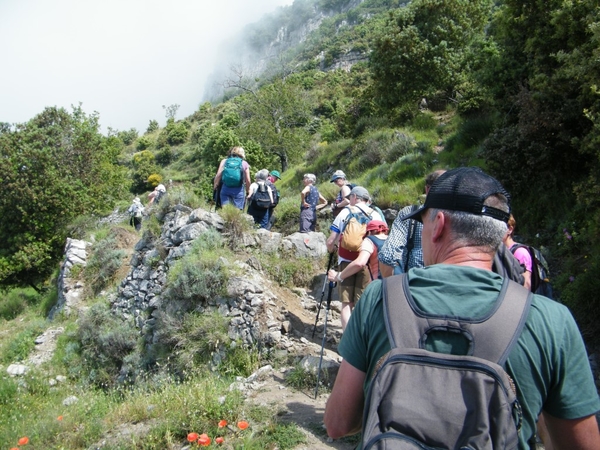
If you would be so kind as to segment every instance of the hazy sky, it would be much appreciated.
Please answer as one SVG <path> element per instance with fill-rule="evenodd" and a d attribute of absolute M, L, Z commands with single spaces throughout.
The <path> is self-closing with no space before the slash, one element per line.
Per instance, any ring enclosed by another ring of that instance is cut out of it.
<path fill-rule="evenodd" d="M 188 116 L 198 108 L 205 90 L 205 80 L 215 64 L 219 43 L 240 31 L 245 24 L 252 23 L 279 6 L 292 4 L 291 0 L 0 0 L 0 122 L 17 123 L 27 122 L 47 106 L 65 107 L 71 112 L 71 105 L 81 104 L 86 114 L 98 111 L 103 131 L 109 127 L 120 130 L 135 128 L 142 134 L 152 118 L 164 126 L 166 119 L 162 105 L 180 104 L 177 120 Z"/>

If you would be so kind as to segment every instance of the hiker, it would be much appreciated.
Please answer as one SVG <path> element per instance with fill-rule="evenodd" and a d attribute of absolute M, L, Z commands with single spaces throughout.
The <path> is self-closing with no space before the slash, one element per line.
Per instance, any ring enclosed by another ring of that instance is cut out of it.
<path fill-rule="evenodd" d="M 347 197 L 354 186 L 347 182 L 345 173 L 341 170 L 335 171 L 330 180 L 331 183 L 335 183 L 340 189 L 334 201 L 331 206 L 332 213 L 334 218 L 342 211 L 344 207 L 348 206 L 350 203 Z"/>
<path fill-rule="evenodd" d="M 523 285 L 526 289 L 531 290 L 532 268 L 532 259 L 530 254 L 525 247 L 517 248 L 513 255 L 524 269 L 523 278 L 524 276 L 524 281 Z M 516 222 L 512 214 L 511 214 L 507 223 L 507 231 L 503 240 L 504 243 L 509 250 L 511 250 L 513 246 L 517 245 L 513 238 L 514 230 L 516 226 Z"/>
<path fill-rule="evenodd" d="M 266 229 L 270 231 L 276 219 L 274 213 L 274 208 L 278 205 L 280 198 L 280 194 L 277 189 L 275 185 L 276 182 L 281 179 L 280 172 L 276 170 L 272 170 L 267 178 L 267 185 L 271 188 L 273 195 L 273 203 L 269 210 L 269 221 Z"/>
<path fill-rule="evenodd" d="M 249 188 L 251 183 L 249 165 L 245 160 L 245 150 L 241 147 L 237 146 L 230 149 L 228 158 L 223 159 L 220 163 L 213 184 L 213 190 L 220 190 L 220 196 L 221 206 L 228 204 L 232 204 L 238 209 L 243 210 L 245 205 L 246 196 L 249 192 Z"/>
<path fill-rule="evenodd" d="M 135 197 L 132 204 L 128 209 L 128 213 L 130 214 L 130 225 L 134 227 L 137 232 L 141 229 L 144 208 L 139 197 Z"/>
<path fill-rule="evenodd" d="M 362 243 L 359 256 L 354 260 L 341 272 L 333 269 L 329 270 L 328 275 L 328 280 L 341 283 L 348 277 L 362 270 L 366 267 L 369 273 L 371 281 L 381 278 L 379 270 L 378 251 L 381 247 L 387 238 L 388 228 L 387 223 L 377 220 L 371 220 L 366 226 L 366 233 Z"/>
<path fill-rule="evenodd" d="M 379 253 L 380 271 L 383 277 L 387 277 L 393 274 L 406 273 L 410 268 L 417 267 L 423 267 L 423 261 L 421 243 L 421 238 L 422 224 L 415 220 L 402 220 L 402 218 L 418 208 L 418 205 L 410 205 L 400 210 L 393 224 L 387 240 L 382 247 Z M 432 184 L 445 170 L 436 170 L 425 177 L 425 194 L 426 196 Z"/>
<path fill-rule="evenodd" d="M 600 408 L 600 403 L 582 337 L 570 312 L 566 307 L 545 297 L 529 293 L 510 280 L 505 280 L 490 270 L 493 257 L 504 236 L 510 209 L 510 197 L 498 181 L 477 168 L 463 167 L 443 173 L 431 187 L 424 205 L 403 219 L 414 218 L 423 222 L 422 243 L 425 268 L 411 268 L 407 274 L 370 283 L 353 312 L 337 350 L 343 359 L 325 410 L 324 420 L 329 437 L 336 438 L 361 431 L 364 405 L 376 364 L 390 349 L 390 341 L 386 331 L 385 307 L 388 312 L 409 309 L 415 322 L 414 312 L 443 319 L 462 321 L 471 319 L 473 324 L 493 313 L 506 287 L 515 293 L 511 298 L 528 296 L 532 303 L 527 313 L 522 315 L 525 323 L 503 366 L 514 383 L 522 412 L 521 428 L 517 439 L 514 419 L 510 422 L 520 450 L 534 448 L 537 417 L 542 414 L 548 428 L 554 449 L 600 449 L 600 437 L 595 414 Z M 421 349 L 464 356 L 470 347 L 467 339 L 456 327 L 458 340 L 452 339 L 442 329 L 427 336 L 427 342 L 421 341 Z M 435 408 L 440 401 L 470 400 L 470 396 L 452 391 L 447 395 L 431 395 L 420 404 L 393 404 L 390 396 L 386 411 L 430 406 L 442 416 L 445 410 Z M 405 392 L 417 391 L 425 396 L 429 385 L 423 386 L 421 377 L 400 380 Z M 397 280 L 407 281 L 406 289 L 387 290 L 387 300 L 393 308 L 385 306 L 383 288 Z M 454 420 L 458 432 L 475 420 L 478 424 L 488 416 L 472 413 L 468 421 Z M 446 436 L 451 427 L 440 429 L 432 419 L 424 424 Z M 410 421 L 412 414 L 407 414 L 396 422 L 401 426 Z M 439 442 L 430 447 L 455 448 Z M 408 300 L 398 304 L 402 292 L 406 293 Z M 405 331 L 412 336 L 417 335 L 409 327 Z"/>
<path fill-rule="evenodd" d="M 343 208 L 336 217 L 330 228 L 331 233 L 326 242 L 328 252 L 334 252 L 337 246 L 338 252 L 338 271 L 342 273 L 350 263 L 359 256 L 360 247 L 365 233 L 366 225 L 358 238 L 358 248 L 354 251 L 347 249 L 344 243 L 343 234 L 349 235 L 348 224 L 352 223 L 351 218 L 356 215 L 356 220 L 374 220 L 385 221 L 378 212 L 367 206 L 371 198 L 366 188 L 356 185 L 347 196 L 350 205 Z M 359 299 L 364 289 L 371 280 L 367 268 L 363 269 L 349 276 L 338 283 L 341 302 L 342 302 L 341 319 L 342 329 L 345 329 L 355 304 Z"/>
<path fill-rule="evenodd" d="M 301 199 L 300 212 L 300 223 L 299 232 L 303 233 L 315 231 L 317 219 L 317 210 L 321 209 L 327 205 L 327 200 L 322 196 L 314 185 L 316 182 L 316 175 L 309 173 L 303 175 L 303 179 L 304 187 L 300 194 Z"/>
<path fill-rule="evenodd" d="M 162 183 L 157 185 L 153 191 L 148 195 L 148 199 L 149 199 L 148 205 L 157 204 L 161 201 L 160 200 L 166 192 L 166 188 Z"/>
<path fill-rule="evenodd" d="M 249 192 L 247 199 L 249 201 L 248 214 L 253 217 L 255 224 L 259 225 L 260 228 L 267 228 L 269 220 L 269 209 L 273 202 L 273 197 L 271 189 L 266 183 L 267 177 L 269 173 L 267 169 L 262 169 L 255 174 L 255 181 L 250 185 Z"/>

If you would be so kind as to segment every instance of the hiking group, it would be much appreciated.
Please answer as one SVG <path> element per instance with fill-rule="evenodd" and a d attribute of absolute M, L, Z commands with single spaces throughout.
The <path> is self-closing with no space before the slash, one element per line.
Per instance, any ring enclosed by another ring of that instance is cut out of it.
<path fill-rule="evenodd" d="M 600 401 L 581 334 L 569 310 L 552 298 L 546 261 L 537 249 L 514 242 L 515 221 L 510 208 L 510 195 L 497 180 L 477 168 L 464 167 L 447 171 L 439 170 L 426 176 L 423 200 L 400 210 L 390 229 L 366 188 L 349 183 L 344 172 L 336 169 L 329 180 L 340 189 L 331 206 L 333 219 L 326 245 L 330 255 L 319 311 L 323 300 L 327 280 L 329 285 L 322 347 L 326 342 L 327 318 L 332 289 L 337 283 L 341 305 L 342 338 L 337 349 L 343 359 L 325 410 L 324 421 L 329 437 L 336 438 L 362 432 L 360 449 L 535 449 L 540 438 L 547 450 L 600 449 L 600 436 L 595 415 L 600 408 Z M 252 184 L 243 149 L 235 146 L 220 164 L 214 182 L 215 195 L 222 205 L 230 203 L 243 210 L 247 200 L 249 213 L 259 227 L 270 229 L 279 195 L 274 184 L 281 174 L 263 169 L 257 172 Z M 329 204 L 316 187 L 316 175 L 306 173 L 300 195 L 300 232 L 315 231 L 317 211 Z M 337 268 L 330 267 L 337 252 Z"/>
<path fill-rule="evenodd" d="M 346 180 L 340 181 L 340 195 L 349 202 L 335 217 L 327 243 L 329 252 L 338 251 L 339 270 L 328 270 L 328 279 L 340 283 L 343 334 L 337 350 L 343 359 L 325 410 L 324 421 L 329 437 L 336 438 L 362 432 L 360 449 L 535 449 L 540 436 L 546 449 L 600 449 L 600 437 L 596 416 L 600 402 L 581 334 L 568 308 L 550 298 L 531 291 L 550 293 L 546 267 L 540 253 L 533 248 L 515 244 L 512 239 L 515 223 L 510 213 L 510 196 L 498 181 L 477 168 L 465 167 L 428 175 L 424 203 L 402 209 L 386 238 L 387 224 L 372 205 L 366 188 L 354 187 L 348 190 Z M 375 233 L 381 237 L 378 252 L 380 278 L 365 272 L 365 258 L 371 258 L 364 243 Z"/>

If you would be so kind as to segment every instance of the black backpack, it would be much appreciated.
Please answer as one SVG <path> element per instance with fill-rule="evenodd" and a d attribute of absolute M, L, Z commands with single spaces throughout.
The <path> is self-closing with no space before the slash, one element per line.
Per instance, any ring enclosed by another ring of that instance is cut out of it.
<path fill-rule="evenodd" d="M 258 183 L 257 189 L 253 196 L 253 202 L 256 207 L 263 209 L 268 209 L 272 204 L 268 189 L 266 183 Z"/>
<path fill-rule="evenodd" d="M 532 293 L 543 295 L 550 298 L 553 298 L 553 291 L 549 279 L 549 267 L 547 262 L 542 253 L 536 248 L 522 244 L 516 243 L 510 248 L 511 253 L 514 255 L 517 249 L 521 248 L 525 248 L 530 254 L 532 262 L 531 289 Z"/>
<path fill-rule="evenodd" d="M 273 182 L 267 181 L 268 186 L 270 187 L 272 192 L 273 202 L 271 206 L 273 207 L 277 206 L 280 200 L 280 194 L 277 189 Z"/>
<path fill-rule="evenodd" d="M 514 384 L 503 367 L 525 324 L 531 301 L 531 294 L 522 287 L 505 278 L 497 303 L 487 317 L 474 319 L 429 314 L 419 310 L 410 294 L 407 275 L 403 274 L 383 279 L 383 306 L 386 328 L 392 349 L 378 361 L 365 401 L 362 431 L 362 450 L 489 449 L 518 449 L 518 436 L 522 415 Z M 438 335 L 460 335 L 469 343 L 467 355 L 435 353 L 426 349 L 428 338 Z"/>

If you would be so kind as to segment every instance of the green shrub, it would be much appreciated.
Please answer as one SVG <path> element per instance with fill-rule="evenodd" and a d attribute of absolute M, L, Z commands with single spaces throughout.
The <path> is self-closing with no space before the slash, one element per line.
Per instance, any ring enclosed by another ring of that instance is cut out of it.
<path fill-rule="evenodd" d="M 7 292 L 0 297 L 0 318 L 7 320 L 12 320 L 24 311 L 28 305 L 32 305 L 38 302 L 40 297 L 33 289 L 29 288 L 30 289 L 14 289 Z"/>
<path fill-rule="evenodd" d="M 149 134 L 159 129 L 159 125 L 157 121 L 155 120 L 150 120 L 146 132 L 146 134 Z"/>
<path fill-rule="evenodd" d="M 80 325 L 76 333 L 76 345 L 71 347 L 71 351 L 75 350 L 80 354 L 81 374 L 87 377 L 87 381 L 99 387 L 106 388 L 114 386 L 125 357 L 131 353 L 136 347 L 138 334 L 134 327 L 113 315 L 105 304 L 97 303 L 90 308 L 80 320 Z"/>
<path fill-rule="evenodd" d="M 167 140 L 170 145 L 178 145 L 184 143 L 187 139 L 189 133 L 188 129 L 184 123 L 178 123 L 173 125 L 168 131 Z"/>
<path fill-rule="evenodd" d="M 411 126 L 415 129 L 420 130 L 431 130 L 435 129 L 438 123 L 434 116 L 430 113 L 426 112 L 420 112 L 413 118 L 411 122 Z"/>
<path fill-rule="evenodd" d="M 101 290 L 105 288 L 114 280 L 114 276 L 124 263 L 125 251 L 118 248 L 116 238 L 113 231 L 109 236 L 99 242 L 93 247 L 92 252 L 83 271 L 83 275 L 88 285 L 94 294 L 98 294 Z"/>
<path fill-rule="evenodd" d="M 255 225 L 247 219 L 243 211 L 230 204 L 226 204 L 220 211 L 220 215 L 225 220 L 225 225 L 223 233 L 227 238 L 228 244 L 232 250 L 236 250 L 242 246 L 242 239 L 244 234 L 252 230 Z"/>
<path fill-rule="evenodd" d="M 137 142 L 136 147 L 138 151 L 145 150 L 153 146 L 154 142 L 154 141 L 151 137 L 147 136 L 142 136 L 137 139 Z"/>

